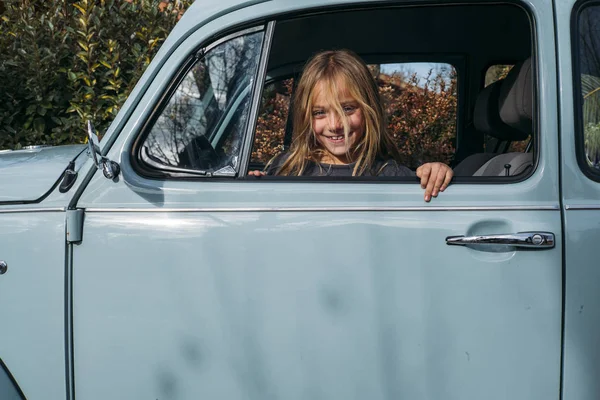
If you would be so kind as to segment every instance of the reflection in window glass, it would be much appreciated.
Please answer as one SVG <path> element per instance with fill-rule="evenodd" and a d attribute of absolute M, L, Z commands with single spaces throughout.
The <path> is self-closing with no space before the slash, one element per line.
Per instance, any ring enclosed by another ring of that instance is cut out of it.
<path fill-rule="evenodd" d="M 488 68 L 485 75 L 484 88 L 495 82 L 505 78 L 514 65 L 508 65 L 501 64 L 497 65 L 493 65 Z"/>
<path fill-rule="evenodd" d="M 249 97 L 253 78 L 257 68 L 263 34 L 259 32 L 245 36 L 241 36 L 223 43 L 208 51 L 205 56 L 194 65 L 184 78 L 153 126 L 144 143 L 145 160 L 152 164 L 206 171 L 216 171 L 226 168 L 237 170 L 239 155 L 249 110 Z"/>
<path fill-rule="evenodd" d="M 579 55 L 581 87 L 581 93 L 583 97 L 583 121 L 585 152 L 587 159 L 589 165 L 600 169 L 600 6 L 591 6 L 583 9 L 579 17 Z"/>

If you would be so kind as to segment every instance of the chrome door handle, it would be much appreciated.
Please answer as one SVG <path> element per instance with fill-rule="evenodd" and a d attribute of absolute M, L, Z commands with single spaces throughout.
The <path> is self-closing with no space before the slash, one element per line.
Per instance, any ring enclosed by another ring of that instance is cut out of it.
<path fill-rule="evenodd" d="M 504 245 L 522 248 L 536 248 L 545 249 L 554 247 L 555 239 L 554 234 L 549 232 L 522 232 L 514 234 L 480 235 L 481 236 L 450 236 L 446 238 L 446 244 L 451 245 L 460 245 L 464 246 L 469 245 Z"/>

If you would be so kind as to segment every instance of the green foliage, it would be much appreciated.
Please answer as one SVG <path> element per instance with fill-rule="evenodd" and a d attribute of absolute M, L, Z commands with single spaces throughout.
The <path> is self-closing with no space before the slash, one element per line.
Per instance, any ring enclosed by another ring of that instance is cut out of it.
<path fill-rule="evenodd" d="M 0 147 L 13 149 L 32 144 L 48 144 L 55 145 L 84 142 L 85 138 L 85 120 L 91 119 L 99 132 L 103 132 L 114 118 L 135 84 L 182 13 L 194 0 L 178 0 L 167 5 L 158 0 L 56 0 L 52 1 L 34 0 L 4 0 L 5 9 L 0 18 L 0 91 L 5 97 L 0 103 Z"/>

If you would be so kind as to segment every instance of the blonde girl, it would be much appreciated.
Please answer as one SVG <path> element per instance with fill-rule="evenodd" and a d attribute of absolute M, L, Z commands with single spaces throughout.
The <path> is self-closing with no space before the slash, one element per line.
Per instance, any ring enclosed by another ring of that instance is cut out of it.
<path fill-rule="evenodd" d="M 385 114 L 377 85 L 366 65 L 355 53 L 346 50 L 320 52 L 311 58 L 305 67 L 294 95 L 293 132 L 292 143 L 288 152 L 278 155 L 269 162 L 265 171 L 252 171 L 248 174 L 255 176 L 270 175 L 299 176 L 414 176 L 413 171 L 397 163 L 398 152 L 386 129 Z M 453 176 L 452 170 L 443 163 L 425 163 L 417 169 L 416 174 L 421 180 L 421 185 L 425 190 L 425 201 L 437 196 L 439 192 L 445 190 Z"/>

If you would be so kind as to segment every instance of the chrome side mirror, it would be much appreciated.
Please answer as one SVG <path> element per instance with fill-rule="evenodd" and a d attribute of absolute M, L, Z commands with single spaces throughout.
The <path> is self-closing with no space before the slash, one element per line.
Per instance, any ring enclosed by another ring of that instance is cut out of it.
<path fill-rule="evenodd" d="M 87 122 L 88 144 L 88 155 L 93 161 L 97 169 L 102 170 L 104 176 L 108 179 L 112 180 L 117 178 L 120 172 L 120 167 L 118 163 L 107 158 L 101 155 L 99 145 L 99 141 L 98 136 L 92 122 L 88 120 Z"/>

